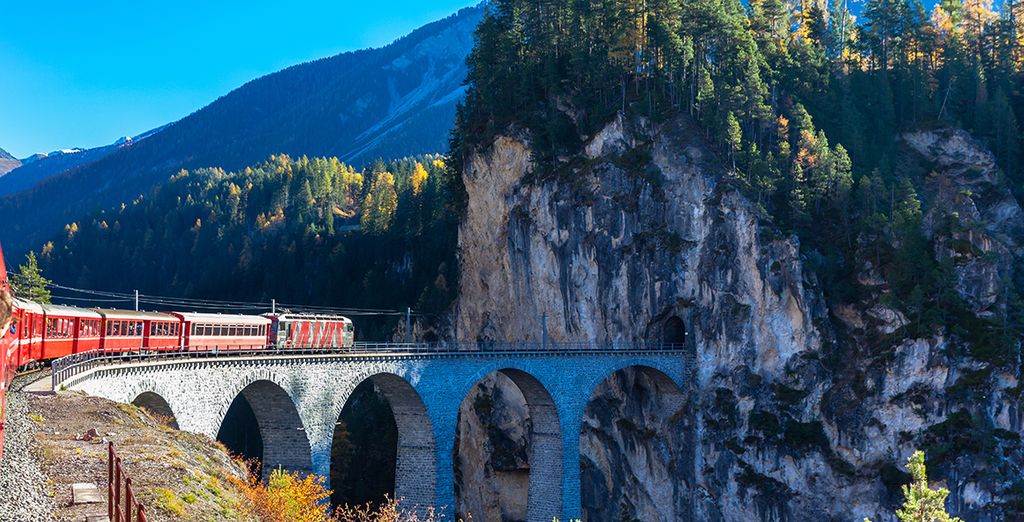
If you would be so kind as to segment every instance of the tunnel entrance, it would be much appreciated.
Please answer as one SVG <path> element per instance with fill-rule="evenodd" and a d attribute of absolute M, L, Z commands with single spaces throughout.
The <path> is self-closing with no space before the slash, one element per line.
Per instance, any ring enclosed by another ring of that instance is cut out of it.
<path fill-rule="evenodd" d="M 686 329 L 685 324 L 682 319 L 676 316 L 671 316 L 665 323 L 663 330 L 663 343 L 684 345 L 686 341 Z"/>
<path fill-rule="evenodd" d="M 345 405 L 335 427 L 331 456 L 331 483 L 333 490 L 331 501 L 333 506 L 370 504 L 377 505 L 394 494 L 398 443 L 398 428 L 391 407 L 386 398 L 370 379 L 358 385 Z"/>
<path fill-rule="evenodd" d="M 335 428 L 332 450 L 331 467 L 332 503 L 336 505 L 355 505 L 380 502 L 386 493 L 390 498 L 400 500 L 403 509 L 422 508 L 435 505 L 436 493 L 436 458 L 437 452 L 432 423 L 419 393 L 403 378 L 395 374 L 382 373 L 373 376 L 360 383 L 347 400 Z"/>
<path fill-rule="evenodd" d="M 561 483 L 561 433 L 557 412 L 550 394 L 536 378 L 520 370 L 506 369 L 488 375 L 476 383 L 460 404 L 453 459 L 455 482 L 454 486 L 456 518 L 505 522 L 548 519 L 561 512 L 561 489 L 551 485 Z"/>
<path fill-rule="evenodd" d="M 161 396 L 152 392 L 144 392 L 131 402 L 132 404 L 147 411 L 152 416 L 165 425 L 176 430 L 180 429 L 175 416 L 167 401 Z"/>
<path fill-rule="evenodd" d="M 216 438 L 220 442 L 228 449 L 231 454 L 241 457 L 249 462 L 254 473 L 261 474 L 263 455 L 263 441 L 255 414 L 247 399 L 240 393 L 233 401 L 226 414 Z"/>
<path fill-rule="evenodd" d="M 686 483 L 692 479 L 692 468 L 684 465 L 692 456 L 693 441 L 689 424 L 691 418 L 685 414 L 685 398 L 679 387 L 670 377 L 653 368 L 636 366 L 618 370 L 599 384 L 592 394 L 585 409 L 580 436 L 580 480 L 583 520 L 590 522 L 618 522 L 624 520 L 641 520 L 653 522 L 669 522 L 692 519 L 688 506 L 689 491 Z M 663 481 L 663 477 L 681 477 L 682 480 Z"/>

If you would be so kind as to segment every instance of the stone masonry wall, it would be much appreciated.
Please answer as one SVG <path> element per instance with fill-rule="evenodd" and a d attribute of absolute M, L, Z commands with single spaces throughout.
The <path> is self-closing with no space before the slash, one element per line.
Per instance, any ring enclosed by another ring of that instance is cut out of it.
<path fill-rule="evenodd" d="M 448 513 L 454 504 L 453 447 L 460 405 L 477 381 L 498 370 L 517 382 L 531 406 L 536 427 L 530 461 L 545 464 L 530 472 L 528 520 L 547 522 L 555 516 L 571 519 L 581 516 L 579 437 L 585 408 L 594 390 L 618 369 L 640 366 L 651 368 L 682 387 L 686 370 L 680 353 L 592 352 L 579 353 L 549 352 L 532 353 L 383 356 L 344 355 L 312 357 L 231 358 L 127 364 L 90 370 L 64 383 L 65 387 L 128 404 L 147 391 L 165 399 L 182 429 L 215 437 L 232 401 L 245 390 L 264 434 L 266 464 L 329 477 L 333 429 L 348 398 L 360 383 L 371 378 L 383 389 L 395 413 L 399 432 L 396 488 L 406 506 L 435 506 Z"/>

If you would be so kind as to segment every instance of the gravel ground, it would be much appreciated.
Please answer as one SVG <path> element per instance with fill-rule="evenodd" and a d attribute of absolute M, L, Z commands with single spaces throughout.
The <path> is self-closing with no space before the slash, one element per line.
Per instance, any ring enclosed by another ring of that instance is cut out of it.
<path fill-rule="evenodd" d="M 47 480 L 41 469 L 34 449 L 36 428 L 29 416 L 28 396 L 20 390 L 41 376 L 37 374 L 17 380 L 13 383 L 7 398 L 4 450 L 3 458 L 0 462 L 0 522 L 39 522 L 52 520 L 53 500 L 47 493 Z"/>

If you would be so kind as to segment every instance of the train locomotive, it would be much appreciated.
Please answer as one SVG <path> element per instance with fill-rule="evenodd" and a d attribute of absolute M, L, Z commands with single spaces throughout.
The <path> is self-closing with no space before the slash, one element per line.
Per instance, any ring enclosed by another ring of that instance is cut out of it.
<path fill-rule="evenodd" d="M 282 313 L 257 315 L 181 312 L 148 312 L 107 309 L 91 309 L 34 303 L 13 296 L 0 248 L 0 458 L 3 452 L 4 416 L 6 392 L 17 371 L 70 355 L 88 352 L 117 353 L 313 349 L 340 349 L 353 347 L 354 342 L 354 327 L 351 320 L 344 316 Z"/>

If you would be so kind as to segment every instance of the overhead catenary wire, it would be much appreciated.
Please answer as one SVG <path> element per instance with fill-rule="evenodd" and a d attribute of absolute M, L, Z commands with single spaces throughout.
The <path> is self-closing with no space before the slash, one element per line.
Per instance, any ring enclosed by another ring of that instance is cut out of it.
<path fill-rule="evenodd" d="M 177 310 L 209 310 L 243 312 L 256 312 L 270 310 L 271 303 L 263 302 L 218 300 L 149 295 L 139 293 L 138 303 Z M 435 314 L 426 314 L 401 310 L 352 307 L 337 307 L 314 305 L 279 303 L 278 307 L 287 312 L 296 313 L 325 314 L 334 314 L 358 316 L 390 316 L 395 317 L 409 315 L 420 317 Z M 134 302 L 136 298 L 135 293 L 127 293 L 77 288 L 53 282 L 46 284 L 48 289 L 82 294 L 93 297 L 52 296 L 55 300 L 64 301 L 91 302 L 99 303 L 110 302 Z M 14 273 L 13 277 L 21 279 L 22 275 Z"/>

